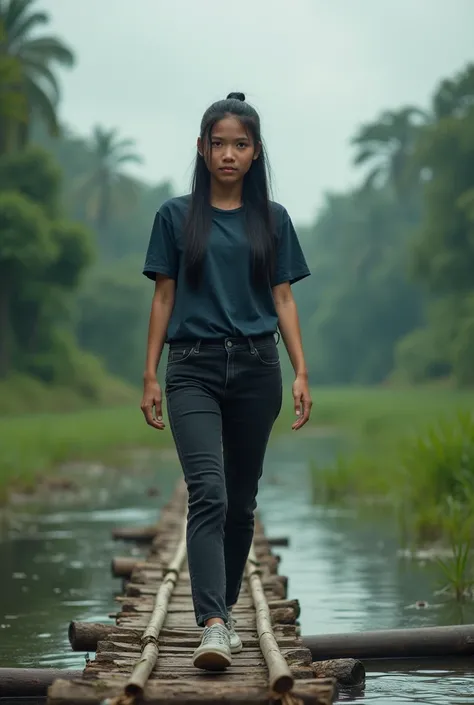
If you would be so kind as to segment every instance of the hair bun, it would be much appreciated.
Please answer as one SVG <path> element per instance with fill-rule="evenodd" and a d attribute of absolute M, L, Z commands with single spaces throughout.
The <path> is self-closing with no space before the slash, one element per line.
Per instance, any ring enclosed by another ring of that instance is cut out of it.
<path fill-rule="evenodd" d="M 245 102 L 245 94 L 240 92 L 231 92 L 227 97 L 228 101 L 230 99 L 237 100 L 243 102 Z"/>

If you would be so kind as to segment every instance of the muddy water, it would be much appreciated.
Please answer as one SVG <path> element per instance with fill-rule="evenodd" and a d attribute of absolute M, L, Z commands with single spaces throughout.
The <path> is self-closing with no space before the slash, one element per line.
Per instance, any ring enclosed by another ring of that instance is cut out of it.
<path fill-rule="evenodd" d="M 147 523 L 156 520 L 157 510 L 168 499 L 180 470 L 172 457 L 141 458 L 138 476 L 125 471 L 105 472 L 100 466 L 71 469 L 69 474 L 81 483 L 79 491 L 64 493 L 48 506 L 19 505 L 14 509 L 0 539 L 0 565 L 2 569 L 0 612 L 0 666 L 82 668 L 84 655 L 70 652 L 66 630 L 70 620 L 108 621 L 108 614 L 116 608 L 112 597 L 119 587 L 109 571 L 110 557 L 132 550 L 110 540 L 112 526 Z M 439 585 L 439 571 L 431 564 L 425 565 L 399 559 L 396 529 L 381 516 L 360 515 L 348 510 L 337 510 L 312 503 L 308 461 L 332 456 L 334 448 L 331 438 L 276 439 L 269 450 L 260 497 L 260 510 L 269 535 L 290 536 L 291 548 L 278 550 L 282 557 L 281 572 L 290 576 L 290 594 L 301 601 L 303 633 L 308 634 L 474 622 L 472 611 L 442 601 L 435 593 Z M 340 700 L 392 705 L 404 703 L 474 704 L 474 681 L 471 663 L 440 661 L 435 664 L 415 663 L 391 666 L 371 665 L 364 693 L 342 695 Z M 428 602 L 427 608 L 416 609 L 419 599 Z"/>

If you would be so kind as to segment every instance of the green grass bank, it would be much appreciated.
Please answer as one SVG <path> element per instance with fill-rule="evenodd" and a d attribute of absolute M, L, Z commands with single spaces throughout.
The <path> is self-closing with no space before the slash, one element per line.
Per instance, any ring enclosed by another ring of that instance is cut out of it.
<path fill-rule="evenodd" d="M 344 431 L 344 441 L 340 454 L 331 467 L 313 467 L 312 476 L 315 496 L 326 501 L 381 505 L 396 512 L 401 530 L 408 541 L 425 542 L 448 538 L 456 543 L 470 535 L 474 513 L 474 391 L 461 391 L 445 388 L 426 388 L 404 389 L 375 388 L 371 389 L 346 389 L 316 390 L 314 396 L 316 421 Z"/>
<path fill-rule="evenodd" d="M 18 411 L 25 406 L 25 399 L 28 399 L 29 413 L 13 413 L 14 405 L 9 401 L 10 413 L 0 415 L 0 500 L 5 500 L 10 489 L 14 487 L 20 489 L 33 487 L 37 480 L 51 473 L 64 462 L 82 460 L 119 462 L 122 451 L 135 448 L 160 448 L 172 446 L 172 439 L 169 425 L 163 433 L 147 426 L 139 408 L 140 391 L 127 388 L 115 388 L 115 397 L 110 390 L 112 400 L 126 402 L 116 406 L 105 406 L 107 396 L 86 409 L 84 400 L 60 389 L 42 389 L 41 385 L 32 388 L 25 379 L 23 388 L 16 382 L 11 388 L 18 397 Z M 277 425 L 276 432 L 284 430 L 290 431 L 293 418 L 291 405 L 287 400 Z M 43 411 L 49 408 L 61 408 L 61 402 L 65 402 L 61 411 Z M 40 413 L 38 407 L 44 409 Z"/>
<path fill-rule="evenodd" d="M 464 392 L 447 389 L 319 388 L 313 390 L 312 427 L 328 427 L 341 433 L 344 440 L 341 453 L 334 466 L 327 468 L 313 467 L 313 482 L 317 496 L 336 501 L 371 498 L 409 507 L 423 499 L 424 513 L 429 515 L 437 504 L 459 486 L 458 475 L 463 475 L 464 486 L 471 471 L 474 478 L 474 436 L 469 421 L 460 422 L 456 415 L 460 412 L 467 414 L 474 408 L 474 392 Z M 110 405 L 106 406 L 107 392 L 95 408 L 80 408 L 84 401 L 72 397 L 64 390 L 33 388 L 26 380 L 22 390 L 17 381 L 14 392 L 18 397 L 18 411 L 28 402 L 29 413 L 11 413 L 0 416 L 0 491 L 4 495 L 12 485 L 32 486 L 37 478 L 49 473 L 62 463 L 73 460 L 105 460 L 117 457 L 122 449 L 141 447 L 159 448 L 172 445 L 170 430 L 160 434 L 146 425 L 139 409 L 140 392 L 126 387 L 109 388 Z M 289 388 L 287 384 L 284 405 L 274 433 L 289 432 L 294 417 Z M 64 401 L 61 412 L 38 412 L 38 408 L 55 408 Z M 446 425 L 434 431 L 426 431 L 444 419 Z"/>

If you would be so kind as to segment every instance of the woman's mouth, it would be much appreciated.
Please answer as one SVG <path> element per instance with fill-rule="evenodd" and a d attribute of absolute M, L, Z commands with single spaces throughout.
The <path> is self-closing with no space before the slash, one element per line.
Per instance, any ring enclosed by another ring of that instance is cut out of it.
<path fill-rule="evenodd" d="M 235 169 L 237 168 L 231 167 L 221 167 L 220 170 L 221 171 L 224 173 L 233 173 L 238 170 Z"/>

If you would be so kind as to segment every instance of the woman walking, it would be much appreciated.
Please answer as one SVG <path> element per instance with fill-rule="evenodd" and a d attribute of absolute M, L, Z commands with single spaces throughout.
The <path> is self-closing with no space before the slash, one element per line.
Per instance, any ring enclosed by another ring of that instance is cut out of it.
<path fill-rule="evenodd" d="M 219 670 L 231 665 L 231 655 L 243 649 L 231 614 L 238 597 L 253 535 L 256 498 L 268 440 L 282 403 L 282 380 L 276 335 L 281 334 L 296 375 L 292 388 L 296 417 L 293 430 L 301 428 L 309 418 L 311 402 L 296 306 L 290 285 L 310 274 L 288 212 L 280 205 L 269 200 L 266 157 L 262 143 L 259 115 L 241 93 L 234 93 L 210 106 L 203 116 L 198 142 L 192 194 L 167 200 L 155 216 L 143 273 L 155 282 L 149 329 L 142 409 L 148 425 L 163 430 L 162 393 L 155 375 L 165 341 L 169 343 L 165 391 L 170 425 L 188 489 L 187 551 L 196 622 L 204 629 L 201 643 L 194 653 L 193 662 L 198 669 Z"/>

